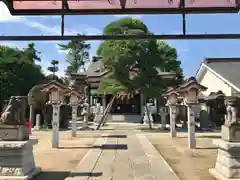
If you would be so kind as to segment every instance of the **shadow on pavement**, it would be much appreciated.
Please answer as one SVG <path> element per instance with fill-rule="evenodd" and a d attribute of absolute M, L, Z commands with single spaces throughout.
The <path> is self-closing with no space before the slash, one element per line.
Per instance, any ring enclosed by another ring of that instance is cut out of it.
<path fill-rule="evenodd" d="M 112 150 L 116 149 L 121 150 L 127 150 L 128 148 L 129 147 L 125 144 L 105 144 L 98 146 L 99 145 L 92 146 L 80 147 L 82 146 L 78 147 L 60 147 L 57 149 L 94 149 L 98 148 L 104 150 Z"/>
<path fill-rule="evenodd" d="M 215 147 L 196 147 L 196 149 L 210 150 L 217 149 L 219 148 Z"/>
<path fill-rule="evenodd" d="M 99 146 L 95 146 L 98 147 L 103 150 L 112 150 L 116 149 L 123 150 L 127 150 L 128 148 L 129 147 L 125 144 L 106 144 Z"/>
<path fill-rule="evenodd" d="M 68 177 L 96 177 L 102 176 L 103 173 L 101 172 L 77 172 L 69 174 L 71 173 L 70 172 L 64 171 L 44 171 L 42 172 L 33 179 L 34 180 L 63 180 Z M 70 176 L 68 175 L 70 174 Z"/>
<path fill-rule="evenodd" d="M 73 172 L 75 173 L 70 173 L 72 174 L 68 177 L 97 177 L 102 176 L 103 173 L 101 172 Z"/>
<path fill-rule="evenodd" d="M 221 135 L 204 135 L 197 138 L 205 138 L 216 139 L 220 139 L 221 137 Z"/>
<path fill-rule="evenodd" d="M 127 136 L 125 135 L 104 135 L 100 137 L 106 138 L 104 137 L 109 138 L 127 138 Z"/>
<path fill-rule="evenodd" d="M 68 176 L 70 172 L 64 171 L 42 171 L 41 173 L 34 178 L 32 179 L 35 180 L 64 180 L 67 176 L 68 178 Z"/>

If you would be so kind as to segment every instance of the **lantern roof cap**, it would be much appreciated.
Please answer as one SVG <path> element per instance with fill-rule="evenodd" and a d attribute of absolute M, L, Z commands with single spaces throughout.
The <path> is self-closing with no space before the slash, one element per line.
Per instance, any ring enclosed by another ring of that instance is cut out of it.
<path fill-rule="evenodd" d="M 167 97 L 173 94 L 179 95 L 180 94 L 176 91 L 178 87 L 172 87 L 168 88 L 168 89 L 164 94 L 165 97 Z"/>
<path fill-rule="evenodd" d="M 217 99 L 221 97 L 225 97 L 224 93 L 222 91 L 219 91 L 215 92 L 211 92 L 207 98 L 207 100 L 212 100 Z"/>
<path fill-rule="evenodd" d="M 48 91 L 53 87 L 59 88 L 60 90 L 65 91 L 69 91 L 70 89 L 66 86 L 55 80 L 53 80 L 43 86 L 42 91 Z"/>
<path fill-rule="evenodd" d="M 65 93 L 68 95 L 75 94 L 73 95 L 80 96 L 84 96 L 84 94 L 79 92 L 76 88 L 69 87 L 69 91 Z"/>
<path fill-rule="evenodd" d="M 186 90 L 190 88 L 188 87 L 194 86 L 200 90 L 200 91 L 204 91 L 207 90 L 207 87 L 204 86 L 198 83 L 195 77 L 190 77 L 185 83 L 178 87 L 176 91 L 179 92 L 186 91 Z"/>

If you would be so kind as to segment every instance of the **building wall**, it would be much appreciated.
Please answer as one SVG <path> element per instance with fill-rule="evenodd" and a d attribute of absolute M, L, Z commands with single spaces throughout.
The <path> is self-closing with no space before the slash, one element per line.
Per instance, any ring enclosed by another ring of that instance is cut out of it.
<path fill-rule="evenodd" d="M 232 92 L 232 90 L 231 86 L 230 86 L 223 81 L 211 72 L 207 70 L 206 71 L 202 78 L 199 82 L 202 85 L 207 87 L 208 88 L 207 90 L 202 92 L 202 94 L 207 96 L 212 92 L 216 92 L 220 90 L 227 96 L 230 96 Z"/>

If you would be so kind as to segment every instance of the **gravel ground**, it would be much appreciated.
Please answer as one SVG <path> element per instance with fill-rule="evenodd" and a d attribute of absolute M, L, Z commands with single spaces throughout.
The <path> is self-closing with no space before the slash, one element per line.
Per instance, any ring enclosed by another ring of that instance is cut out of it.
<path fill-rule="evenodd" d="M 155 147 L 173 169 L 178 176 L 182 180 L 216 180 L 209 174 L 209 168 L 214 167 L 216 160 L 217 153 L 217 149 L 212 144 L 212 138 L 220 138 L 218 133 L 202 133 L 196 134 L 197 138 L 196 143 L 197 141 L 197 149 L 193 150 L 189 150 L 187 146 L 187 133 L 178 133 L 176 138 L 171 138 L 169 133 L 149 133 L 148 136 L 149 139 Z"/>
<path fill-rule="evenodd" d="M 91 146 L 96 138 L 92 136 L 84 137 L 71 138 L 71 132 L 60 132 L 60 148 L 54 150 L 51 146 L 51 132 L 34 132 L 32 135 L 38 137 L 39 143 L 34 146 L 34 153 L 36 165 L 42 169 L 42 172 L 37 176 L 36 176 L 34 180 L 64 180 L 68 175 L 71 170 L 75 168 L 80 161 Z"/>

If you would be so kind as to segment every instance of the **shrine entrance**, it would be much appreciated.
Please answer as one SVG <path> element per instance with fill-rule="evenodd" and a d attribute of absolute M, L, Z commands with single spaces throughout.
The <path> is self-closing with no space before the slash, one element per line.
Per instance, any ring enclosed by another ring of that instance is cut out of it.
<path fill-rule="evenodd" d="M 111 109 L 110 112 L 112 114 L 116 114 L 133 115 L 140 115 L 141 113 L 140 95 L 141 94 L 137 94 L 133 96 L 119 96 L 115 99 Z M 106 95 L 106 103 L 108 104 L 110 101 L 112 97 L 112 95 Z"/>

